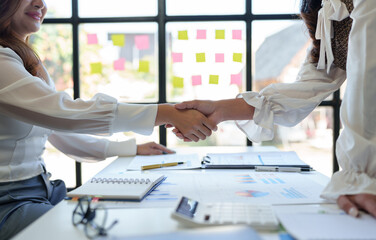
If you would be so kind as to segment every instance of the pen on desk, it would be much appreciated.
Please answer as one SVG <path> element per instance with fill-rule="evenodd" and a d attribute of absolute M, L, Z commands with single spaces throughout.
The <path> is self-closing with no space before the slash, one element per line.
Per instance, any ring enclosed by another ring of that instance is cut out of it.
<path fill-rule="evenodd" d="M 269 166 L 255 166 L 255 171 L 268 172 L 298 172 L 307 171 L 311 171 L 311 168 L 303 167 L 287 167 Z"/>
<path fill-rule="evenodd" d="M 141 170 L 146 170 L 159 168 L 168 167 L 175 166 L 186 163 L 184 162 L 172 162 L 170 163 L 164 163 L 160 164 L 146 165 L 141 167 Z"/>

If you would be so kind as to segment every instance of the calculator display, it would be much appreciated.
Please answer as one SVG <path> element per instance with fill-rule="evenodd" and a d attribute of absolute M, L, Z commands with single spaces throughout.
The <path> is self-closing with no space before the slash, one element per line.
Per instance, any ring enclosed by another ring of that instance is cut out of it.
<path fill-rule="evenodd" d="M 180 202 L 176 210 L 176 212 L 177 212 L 187 217 L 192 218 L 193 218 L 196 211 L 198 205 L 198 201 L 192 200 L 188 198 L 184 197 L 183 197 Z"/>

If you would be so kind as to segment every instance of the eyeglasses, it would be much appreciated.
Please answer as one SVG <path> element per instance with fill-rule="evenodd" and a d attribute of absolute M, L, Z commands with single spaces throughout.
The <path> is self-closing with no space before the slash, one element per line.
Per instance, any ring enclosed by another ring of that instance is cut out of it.
<path fill-rule="evenodd" d="M 109 227 L 106 227 L 107 215 L 107 209 L 102 205 L 98 205 L 91 209 L 91 204 L 92 198 L 88 197 L 83 197 L 78 199 L 78 203 L 73 212 L 72 218 L 72 222 L 74 226 L 78 226 L 79 224 L 83 224 L 84 226 L 85 235 L 89 238 L 92 239 L 99 236 L 107 236 L 107 232 L 119 221 L 115 220 Z"/>

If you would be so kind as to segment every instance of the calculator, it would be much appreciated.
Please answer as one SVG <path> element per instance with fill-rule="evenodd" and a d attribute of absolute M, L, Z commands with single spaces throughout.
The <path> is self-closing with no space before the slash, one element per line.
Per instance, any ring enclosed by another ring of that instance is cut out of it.
<path fill-rule="evenodd" d="M 250 226 L 258 230 L 279 230 L 279 223 L 270 204 L 266 205 L 245 203 L 238 203 L 234 202 L 224 203 L 219 202 L 215 203 L 200 203 L 197 201 L 183 196 L 180 200 L 177 206 L 172 213 L 171 217 L 185 225 L 192 227 L 198 227 L 220 225 L 245 224 Z"/>

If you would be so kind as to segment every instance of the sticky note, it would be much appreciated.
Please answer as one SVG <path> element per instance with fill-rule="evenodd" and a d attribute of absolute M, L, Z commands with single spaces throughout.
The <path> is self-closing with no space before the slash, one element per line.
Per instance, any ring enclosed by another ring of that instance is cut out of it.
<path fill-rule="evenodd" d="M 242 38 L 242 30 L 232 30 L 232 39 L 239 40 L 243 39 Z"/>
<path fill-rule="evenodd" d="M 196 75 L 192 76 L 192 85 L 194 86 L 203 84 L 202 83 L 202 79 L 201 75 Z"/>
<path fill-rule="evenodd" d="M 237 74 L 231 74 L 231 80 L 230 84 L 234 84 L 240 86 L 242 85 L 242 77 L 241 73 Z"/>
<path fill-rule="evenodd" d="M 225 39 L 225 30 L 216 30 L 215 34 L 215 38 L 218 39 Z"/>
<path fill-rule="evenodd" d="M 98 44 L 98 41 L 97 34 L 87 34 L 87 44 Z"/>
<path fill-rule="evenodd" d="M 197 39 L 206 39 L 206 30 L 197 30 Z"/>
<path fill-rule="evenodd" d="M 205 62 L 206 61 L 205 58 L 205 53 L 196 53 L 196 62 Z"/>
<path fill-rule="evenodd" d="M 184 30 L 186 31 L 178 31 L 178 39 L 181 40 L 188 40 L 188 31 Z"/>
<path fill-rule="evenodd" d="M 148 73 L 150 70 L 149 61 L 141 60 L 139 62 L 139 72 L 143 72 Z"/>
<path fill-rule="evenodd" d="M 149 36 L 147 35 L 138 35 L 136 36 L 135 37 L 135 44 L 137 48 L 137 49 L 142 50 L 149 49 Z"/>
<path fill-rule="evenodd" d="M 219 76 L 217 75 L 209 75 L 209 84 L 218 84 L 219 80 Z"/>
<path fill-rule="evenodd" d="M 176 88 L 183 88 L 184 86 L 184 78 L 174 76 L 173 79 L 173 87 Z"/>
<path fill-rule="evenodd" d="M 90 66 L 91 70 L 91 74 L 101 74 L 102 72 L 102 64 L 101 62 L 97 62 L 95 63 L 91 63 Z"/>
<path fill-rule="evenodd" d="M 119 59 L 114 61 L 114 68 L 115 70 L 119 70 L 120 71 L 125 70 L 125 59 L 123 58 L 119 58 Z"/>
<path fill-rule="evenodd" d="M 240 62 L 241 64 L 242 60 L 242 53 L 233 53 L 233 61 L 236 62 Z"/>
<path fill-rule="evenodd" d="M 121 47 L 125 45 L 125 35 L 123 34 L 113 34 L 111 35 L 111 39 L 112 41 L 114 46 L 119 46 Z"/>
<path fill-rule="evenodd" d="M 216 53 L 215 56 L 215 62 L 224 62 L 224 54 L 222 53 Z"/>
<path fill-rule="evenodd" d="M 173 51 L 172 56 L 172 62 L 175 63 L 182 62 L 183 60 L 183 53 L 174 53 Z"/>

